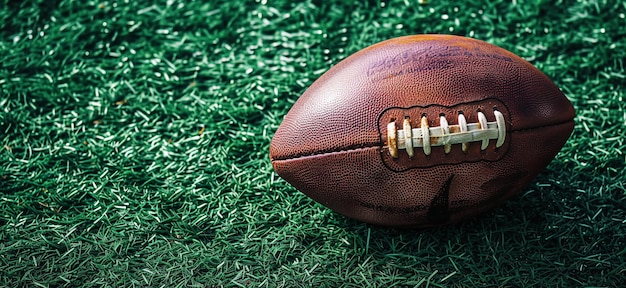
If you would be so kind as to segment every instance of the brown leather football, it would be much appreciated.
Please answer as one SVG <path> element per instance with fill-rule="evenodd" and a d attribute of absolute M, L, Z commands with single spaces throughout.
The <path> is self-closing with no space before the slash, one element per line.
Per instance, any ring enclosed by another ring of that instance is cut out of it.
<path fill-rule="evenodd" d="M 396 38 L 373 45 L 350 56 L 326 72 L 297 100 L 276 132 L 270 147 L 270 158 L 276 172 L 289 183 L 316 201 L 348 217 L 378 225 L 402 227 L 422 227 L 452 223 L 488 210 L 513 196 L 532 180 L 556 155 L 573 130 L 575 112 L 570 102 L 550 79 L 526 61 L 508 51 L 488 43 L 464 37 L 441 35 L 420 35 Z"/>

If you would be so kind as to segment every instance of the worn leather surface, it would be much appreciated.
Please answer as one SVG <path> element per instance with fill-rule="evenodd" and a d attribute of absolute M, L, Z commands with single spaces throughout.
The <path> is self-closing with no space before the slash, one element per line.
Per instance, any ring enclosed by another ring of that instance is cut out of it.
<path fill-rule="evenodd" d="M 418 227 L 450 223 L 484 211 L 513 196 L 554 158 L 573 130 L 574 108 L 551 80 L 529 63 L 507 51 L 484 42 L 462 37 L 438 35 L 423 35 L 396 38 L 373 45 L 354 54 L 332 68 L 313 83 L 294 105 L 275 134 L 270 147 L 270 157 L 276 172 L 295 187 L 313 199 L 346 216 L 377 225 Z M 507 125 L 507 136 L 504 146 L 496 149 L 494 140 L 485 151 L 480 150 L 480 142 L 472 142 L 467 153 L 461 152 L 461 145 L 453 145 L 451 153 L 445 154 L 442 147 L 433 147 L 431 156 L 421 155 L 418 147 L 414 158 L 410 158 L 400 151 L 399 159 L 390 158 L 386 145 L 385 125 L 398 116 L 387 111 L 406 111 L 414 127 L 419 127 L 419 118 L 425 114 L 431 126 L 438 126 L 440 114 L 454 125 L 459 111 L 467 117 L 468 122 L 476 122 L 475 110 L 482 110 L 491 122 L 494 106 L 503 106 L 494 108 L 504 112 Z"/>

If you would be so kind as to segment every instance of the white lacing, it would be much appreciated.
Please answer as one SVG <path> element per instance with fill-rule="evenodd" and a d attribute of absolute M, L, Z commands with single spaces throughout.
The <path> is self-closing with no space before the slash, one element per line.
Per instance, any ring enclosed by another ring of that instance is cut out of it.
<path fill-rule="evenodd" d="M 476 142 L 481 141 L 481 150 L 485 150 L 488 146 L 490 140 L 496 140 L 496 147 L 501 147 L 505 141 L 506 133 L 506 128 L 504 116 L 501 112 L 494 110 L 495 122 L 489 122 L 483 112 L 477 111 L 478 123 L 467 123 L 465 116 L 461 112 L 458 116 L 458 125 L 449 125 L 445 115 L 440 115 L 440 126 L 429 127 L 426 116 L 421 116 L 420 128 L 413 128 L 408 116 L 403 119 L 403 130 L 397 130 L 395 120 L 390 122 L 387 127 L 387 139 L 390 155 L 394 158 L 399 158 L 399 150 L 405 150 L 409 157 L 413 157 L 415 152 L 414 148 L 421 146 L 425 155 L 431 155 L 431 147 L 436 146 L 443 146 L 446 154 L 450 153 L 453 144 L 461 144 L 462 151 L 467 152 L 470 142 Z"/>

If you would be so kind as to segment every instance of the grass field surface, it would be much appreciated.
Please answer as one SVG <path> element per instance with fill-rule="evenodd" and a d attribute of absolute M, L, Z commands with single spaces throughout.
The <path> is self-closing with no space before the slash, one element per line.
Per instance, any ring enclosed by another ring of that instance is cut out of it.
<path fill-rule="evenodd" d="M 626 281 L 626 103 L 626 5 L 621 1 L 427 1 L 213 1 L 42 1 L 0 1 L 0 287 L 538 287 L 622 287 Z M 343 58 L 376 42 L 399 36 L 426 33 L 463 35 L 496 44 L 521 56 L 543 71 L 560 87 L 577 109 L 575 132 L 554 161 L 516 197 L 491 212 L 455 225 L 422 230 L 399 230 L 371 226 L 345 218 L 312 201 L 274 174 L 268 155 L 269 140 L 292 104 L 315 79 Z"/>

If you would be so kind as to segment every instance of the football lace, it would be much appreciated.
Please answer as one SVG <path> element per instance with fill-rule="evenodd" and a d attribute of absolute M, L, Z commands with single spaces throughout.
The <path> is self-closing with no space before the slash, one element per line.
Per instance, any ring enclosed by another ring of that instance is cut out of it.
<path fill-rule="evenodd" d="M 387 142 L 390 155 L 394 158 L 399 158 L 399 150 L 405 150 L 407 154 L 411 159 L 415 154 L 415 148 L 421 147 L 425 155 L 430 155 L 432 146 L 443 146 L 446 154 L 450 153 L 453 144 L 461 144 L 461 148 L 463 152 L 467 152 L 470 142 L 481 142 L 481 150 L 485 150 L 488 146 L 490 140 L 496 140 L 495 147 L 501 147 L 505 141 L 506 133 L 506 128 L 504 116 L 500 111 L 494 110 L 495 121 L 489 122 L 483 112 L 477 111 L 478 123 L 467 123 L 466 119 L 463 113 L 459 111 L 457 125 L 449 125 L 445 115 L 439 115 L 440 126 L 429 127 L 428 120 L 426 115 L 422 115 L 419 127 L 412 127 L 410 119 L 407 115 L 403 120 L 402 129 L 397 129 L 395 118 L 387 125 Z"/>

